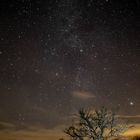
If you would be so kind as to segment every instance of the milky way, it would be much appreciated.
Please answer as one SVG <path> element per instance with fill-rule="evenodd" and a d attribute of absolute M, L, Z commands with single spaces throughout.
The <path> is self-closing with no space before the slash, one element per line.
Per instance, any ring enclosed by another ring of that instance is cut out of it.
<path fill-rule="evenodd" d="M 39 124 L 48 127 L 56 126 L 65 123 L 69 116 L 81 107 L 97 108 L 103 106 L 119 110 L 119 113 L 123 115 L 139 115 L 140 111 L 140 89 L 139 85 L 140 81 L 140 27 L 139 12 L 140 4 L 137 0 L 116 2 L 112 0 L 62 0 L 50 0 L 44 1 L 38 0 L 34 1 L 30 0 L 14 1 L 0 1 L 1 10 L 0 15 L 0 121 L 7 121 L 18 125 L 29 124 Z"/>

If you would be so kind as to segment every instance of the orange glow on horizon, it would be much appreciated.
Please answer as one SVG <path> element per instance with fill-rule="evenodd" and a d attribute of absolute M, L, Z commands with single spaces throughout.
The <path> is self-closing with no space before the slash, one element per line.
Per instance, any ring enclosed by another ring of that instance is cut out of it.
<path fill-rule="evenodd" d="M 65 138 L 63 139 L 67 140 L 70 138 L 68 137 L 63 133 L 63 129 L 62 128 L 64 127 L 59 126 L 61 127 L 59 127 L 52 129 L 47 130 L 47 129 L 40 128 L 36 128 L 34 132 L 34 129 L 33 131 L 27 130 L 4 130 L 0 131 L 0 140 L 20 140 L 18 139 L 27 140 L 52 140 L 50 139 L 54 140 L 58 140 L 60 138 Z M 136 124 L 133 128 L 131 128 L 123 134 L 123 136 L 128 137 L 132 137 L 138 135 L 136 136 L 140 136 L 140 124 Z"/>

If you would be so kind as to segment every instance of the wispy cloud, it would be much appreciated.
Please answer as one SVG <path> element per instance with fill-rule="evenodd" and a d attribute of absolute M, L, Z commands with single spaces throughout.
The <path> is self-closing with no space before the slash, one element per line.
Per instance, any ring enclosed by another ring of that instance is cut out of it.
<path fill-rule="evenodd" d="M 123 135 L 126 136 L 136 136 L 136 135 L 140 136 L 140 124 L 129 124 L 133 126 L 134 127 L 129 127 L 131 128 L 127 130 Z"/>
<path fill-rule="evenodd" d="M 49 140 L 51 139 L 56 140 L 63 137 L 66 140 L 70 139 L 69 138 L 63 131 L 65 127 L 64 125 L 59 125 L 53 128 L 45 129 L 44 127 L 38 126 L 29 126 L 27 127 L 31 129 L 23 129 L 19 130 L 15 129 L 11 129 L 9 128 L 14 128 L 15 126 L 16 125 L 6 122 L 0 122 L 1 125 L 2 123 L 4 127 L 8 129 L 4 129 L 0 131 L 0 139 L 3 140 L 20 140 L 18 139 L 27 140 Z M 140 124 L 131 124 L 131 125 L 135 126 L 131 128 L 126 131 L 123 135 L 123 136 L 130 137 L 128 136 L 140 135 Z"/>
<path fill-rule="evenodd" d="M 2 122 L 1 120 L 0 125 L 0 130 L 10 129 L 14 129 L 16 126 L 14 124 L 6 122 Z"/>
<path fill-rule="evenodd" d="M 83 99 L 84 100 L 88 99 L 95 98 L 95 95 L 93 93 L 86 91 L 73 91 L 72 94 L 73 97 L 76 98 Z"/>
<path fill-rule="evenodd" d="M 27 140 L 48 140 L 52 139 L 56 140 L 62 137 L 67 139 L 65 134 L 63 132 L 64 126 L 58 126 L 54 128 L 48 129 L 43 128 L 45 127 L 37 126 L 28 126 L 28 129 L 19 129 L 21 130 L 16 129 L 16 125 L 11 123 L 5 122 L 0 122 L 0 125 L 3 125 L 4 129 L 1 129 L 0 132 L 0 140 L 20 140 L 18 139 Z"/>
<path fill-rule="evenodd" d="M 130 118 L 140 118 L 140 115 L 132 115 L 134 116 L 126 115 L 120 115 L 117 117 L 123 118 L 127 118 L 125 119 Z"/>

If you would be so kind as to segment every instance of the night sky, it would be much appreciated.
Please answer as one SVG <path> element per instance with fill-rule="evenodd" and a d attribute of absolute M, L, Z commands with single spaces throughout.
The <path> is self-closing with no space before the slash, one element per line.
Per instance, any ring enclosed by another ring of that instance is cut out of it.
<path fill-rule="evenodd" d="M 0 131 L 8 130 L 9 131 L 28 130 L 30 125 L 43 128 L 50 130 L 66 124 L 72 114 L 82 107 L 87 108 L 96 108 L 104 106 L 118 111 L 120 115 L 126 116 L 130 118 L 136 117 L 135 121 L 138 123 L 140 112 L 140 18 L 140 0 L 122 0 L 120 1 L 110 0 L 38 0 L 1 0 L 0 3 Z"/>

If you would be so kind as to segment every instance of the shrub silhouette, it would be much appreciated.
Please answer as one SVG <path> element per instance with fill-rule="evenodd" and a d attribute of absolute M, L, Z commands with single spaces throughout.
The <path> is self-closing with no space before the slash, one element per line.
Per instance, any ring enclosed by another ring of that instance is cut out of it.
<path fill-rule="evenodd" d="M 135 136 L 131 139 L 134 140 L 140 140 L 140 136 Z"/>

